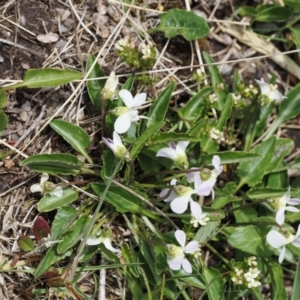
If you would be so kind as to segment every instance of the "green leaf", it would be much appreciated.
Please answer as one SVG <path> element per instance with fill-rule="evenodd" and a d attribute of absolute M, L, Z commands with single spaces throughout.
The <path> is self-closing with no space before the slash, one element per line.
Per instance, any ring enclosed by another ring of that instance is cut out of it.
<path fill-rule="evenodd" d="M 59 254 L 56 251 L 56 249 L 57 245 L 53 245 L 47 252 L 46 255 L 44 255 L 39 265 L 35 271 L 34 274 L 35 277 L 38 278 L 44 273 L 55 263 L 71 255 L 72 253 L 72 251 L 71 250 L 65 253 Z"/>
<path fill-rule="evenodd" d="M 271 282 L 270 284 L 272 299 L 275 300 L 287 299 L 287 296 L 284 284 L 284 281 L 282 269 L 280 265 L 276 263 L 269 262 L 267 266 L 268 266 L 268 272 L 270 276 Z M 296 298 L 299 299 L 299 298 L 300 297 Z"/>
<path fill-rule="evenodd" d="M 85 229 L 88 227 L 90 219 L 88 215 L 83 215 L 77 220 L 70 230 L 69 230 L 64 234 L 63 239 L 59 244 L 58 243 L 57 250 L 58 254 L 60 254 L 64 253 L 69 249 L 76 245 L 77 242 L 81 239 L 85 232 Z"/>
<path fill-rule="evenodd" d="M 256 8 L 257 13 L 254 19 L 255 21 L 266 22 L 284 22 L 289 19 L 292 15 L 292 11 L 288 8 L 276 5 L 261 5 Z"/>
<path fill-rule="evenodd" d="M 51 211 L 55 209 L 59 208 L 73 202 L 74 201 L 78 198 L 78 192 L 69 187 L 65 187 L 64 189 L 63 187 L 63 196 L 59 197 L 53 195 L 47 194 L 42 198 L 38 204 L 38 208 L 39 212 L 44 212 Z"/>
<path fill-rule="evenodd" d="M 105 76 L 104 72 L 103 71 L 98 63 L 97 62 L 94 66 L 87 79 L 92 79 L 87 81 L 87 90 L 91 101 L 97 110 L 101 110 L 102 102 L 102 96 L 101 92 L 105 85 L 106 81 L 106 79 L 93 79 L 95 78 L 100 78 Z M 95 56 L 93 55 L 89 55 L 87 62 L 86 71 L 90 70 L 91 67 L 95 60 Z"/>
<path fill-rule="evenodd" d="M 280 165 L 284 158 L 286 156 L 292 151 L 294 147 L 294 143 L 293 140 L 289 139 L 281 138 L 276 140 L 275 149 L 274 153 L 271 159 L 267 172 L 271 172 L 277 168 Z"/>
<path fill-rule="evenodd" d="M 107 150 L 104 150 L 101 156 L 102 162 L 101 176 L 104 182 L 107 182 L 116 170 L 116 168 L 119 162 L 119 159 L 116 158 L 114 154 L 110 149 L 105 149 Z M 119 171 L 122 169 L 123 165 L 122 163 L 119 167 Z"/>
<path fill-rule="evenodd" d="M 0 88 L 0 109 L 4 108 L 4 106 L 5 108 L 8 102 L 7 99 L 6 92 L 5 90 Z"/>
<path fill-rule="evenodd" d="M 181 35 L 188 41 L 190 41 L 202 38 L 209 34 L 209 27 L 205 19 L 196 15 L 196 14 L 190 11 L 183 10 L 177 9 L 171 9 L 166 13 L 159 16 L 161 21 L 159 25 L 153 29 L 149 30 L 149 33 L 153 33 L 159 31 L 163 31 L 166 38 L 172 38 L 177 35 Z"/>
<path fill-rule="evenodd" d="M 294 38 L 294 41 L 296 45 L 296 48 L 300 49 L 300 27 L 298 28 L 296 28 L 292 27 L 291 30 L 292 34 Z M 299 3 L 299 12 L 300 10 L 300 1 Z M 300 56 L 300 54 L 298 51 L 298 55 Z"/>
<path fill-rule="evenodd" d="M 287 95 L 287 99 L 285 99 L 281 102 L 279 106 L 277 118 L 273 123 L 271 127 L 268 131 L 268 133 L 265 138 L 265 140 L 272 136 L 273 134 L 281 124 L 285 122 L 294 118 L 300 114 L 300 84 L 299 84 L 293 88 Z"/>
<path fill-rule="evenodd" d="M 217 66 L 213 65 L 209 65 L 208 68 L 211 78 L 213 87 L 216 95 L 218 99 L 218 108 L 220 111 L 222 110 L 228 95 L 228 91 L 224 81 L 220 74 L 220 73 Z M 204 52 L 203 53 L 203 58 L 207 64 L 211 64 L 215 61 L 210 57 L 208 53 Z"/>
<path fill-rule="evenodd" d="M 29 88 L 52 87 L 61 85 L 72 81 L 81 79 L 83 75 L 82 73 L 77 71 L 71 70 L 56 69 L 48 68 L 43 69 L 31 69 L 26 71 L 24 81 L 4 88 L 5 90 L 9 89 L 13 89 L 26 86 Z"/>
<path fill-rule="evenodd" d="M 285 5 L 291 8 L 294 12 L 295 13 L 299 13 L 300 11 L 300 4 L 299 0 L 284 0 Z"/>
<path fill-rule="evenodd" d="M 203 276 L 206 283 L 206 291 L 208 295 L 209 300 L 221 300 L 225 299 L 224 296 L 224 289 L 222 276 L 218 270 L 217 269 L 204 267 L 203 270 Z"/>
<path fill-rule="evenodd" d="M 119 187 L 115 186 L 111 186 L 104 200 L 114 206 L 118 212 L 122 213 L 129 212 L 135 213 L 140 212 L 142 203 L 141 199 L 133 195 L 127 191 Z M 91 186 L 95 193 L 101 198 L 106 186 L 102 184 L 93 183 Z"/>
<path fill-rule="evenodd" d="M 219 156 L 221 160 L 221 164 L 226 164 L 239 163 L 243 162 L 252 161 L 259 158 L 262 158 L 263 156 L 259 154 L 255 153 L 246 152 L 240 151 L 226 151 L 222 152 L 218 152 L 206 155 L 204 159 L 204 164 L 208 165 L 212 165 L 212 159 L 214 155 L 218 155 Z"/>
<path fill-rule="evenodd" d="M 199 244 L 204 244 L 209 240 L 216 235 L 219 229 L 220 222 L 218 221 L 209 221 L 206 226 L 201 226 L 196 233 L 193 239 L 199 242 Z"/>
<path fill-rule="evenodd" d="M 251 225 L 246 227 L 241 227 L 235 228 L 234 232 L 230 235 L 227 242 L 235 248 L 240 250 L 257 256 L 268 257 L 274 253 L 270 249 L 268 243 L 267 245 L 266 237 L 272 226 L 260 225 Z"/>
<path fill-rule="evenodd" d="M 149 140 L 148 144 L 151 144 L 149 145 L 164 143 L 172 141 L 172 142 L 181 141 L 185 141 L 198 142 L 201 140 L 198 138 L 185 133 L 164 132 L 159 132 L 159 133 Z"/>
<path fill-rule="evenodd" d="M 57 212 L 55 216 L 54 220 L 52 224 L 51 233 L 51 240 L 53 241 L 57 239 L 59 235 L 63 232 L 64 229 L 68 228 L 70 221 L 76 216 L 77 212 L 75 209 L 65 206 L 67 207 L 61 207 Z"/>
<path fill-rule="evenodd" d="M 251 199 L 253 200 L 270 199 L 274 198 L 281 197 L 287 192 L 287 188 L 283 189 L 264 188 L 252 188 L 247 192 L 247 196 Z M 291 194 L 293 194 L 296 192 L 291 191 Z"/>
<path fill-rule="evenodd" d="M 138 154 L 145 145 L 148 140 L 156 133 L 158 132 L 160 128 L 162 128 L 165 124 L 165 122 L 161 121 L 159 122 L 152 123 L 151 127 L 147 128 L 143 134 L 138 138 L 130 152 L 130 157 L 133 159 L 135 159 Z"/>
<path fill-rule="evenodd" d="M 244 6 L 242 7 L 238 10 L 238 11 L 241 16 L 252 16 L 250 17 L 256 16 L 257 12 L 256 12 L 255 8 L 248 6 Z"/>
<path fill-rule="evenodd" d="M 270 102 L 270 103 L 260 108 L 259 117 L 257 121 L 253 130 L 254 130 L 255 134 L 256 137 L 260 137 L 266 129 L 267 127 L 267 123 L 272 112 L 274 110 L 275 104 L 274 102 Z"/>
<path fill-rule="evenodd" d="M 6 114 L 2 111 L 0 111 L 0 134 L 1 136 L 2 132 L 6 127 L 8 123 L 8 118 Z"/>
<path fill-rule="evenodd" d="M 293 287 L 292 291 L 291 300 L 296 300 L 300 299 L 300 258 L 298 258 L 297 268 L 294 276 L 294 280 Z"/>
<path fill-rule="evenodd" d="M 81 169 L 81 163 L 78 158 L 72 155 L 68 154 L 42 154 L 30 157 L 29 157 L 22 162 L 20 166 L 26 166 L 30 169 L 35 171 L 54 175 L 56 174 L 73 175 L 77 175 Z"/>
<path fill-rule="evenodd" d="M 175 84 L 172 80 L 167 87 L 162 91 L 158 97 L 158 99 L 154 102 L 150 108 L 148 115 L 150 119 L 147 123 L 147 127 L 149 128 L 153 124 L 159 122 L 164 121 L 166 113 L 169 107 L 169 102 L 170 100 L 175 87 Z"/>
<path fill-rule="evenodd" d="M 204 108 L 206 103 L 205 98 L 207 95 L 213 92 L 213 89 L 210 87 L 205 87 L 201 90 L 195 95 L 185 104 L 183 108 L 182 108 L 177 111 L 180 118 L 187 121 L 194 121 L 199 118 Z"/>
<path fill-rule="evenodd" d="M 239 184 L 239 188 L 240 187 L 245 184 L 247 184 L 252 187 L 259 183 L 262 179 L 264 175 L 269 167 L 270 162 L 274 154 L 276 142 L 276 137 L 272 137 L 265 141 L 253 148 L 253 149 L 249 152 L 259 154 L 264 156 L 262 158 L 258 158 L 249 162 L 241 162 L 237 169 L 237 174 L 241 180 Z"/>
<path fill-rule="evenodd" d="M 228 119 L 231 115 L 233 102 L 232 94 L 229 94 L 226 99 L 224 106 L 222 110 L 221 115 L 218 121 L 216 128 L 221 131 L 223 131 Z"/>
<path fill-rule="evenodd" d="M 90 140 L 89 136 L 81 127 L 77 126 L 65 121 L 61 120 L 52 120 L 50 124 L 53 130 L 54 130 L 66 140 L 74 149 L 80 153 L 89 160 L 89 157 L 85 150 L 86 149 L 90 146 Z"/>
<path fill-rule="evenodd" d="M 34 250 L 34 243 L 32 239 L 28 236 L 20 236 L 17 241 L 20 248 L 22 250 L 26 252 L 29 252 Z"/>

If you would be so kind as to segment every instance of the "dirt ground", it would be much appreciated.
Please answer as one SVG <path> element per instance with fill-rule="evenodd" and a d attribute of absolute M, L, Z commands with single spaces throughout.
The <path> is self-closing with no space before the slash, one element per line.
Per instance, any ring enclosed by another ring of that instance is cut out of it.
<path fill-rule="evenodd" d="M 218 62 L 224 62 L 219 68 L 229 83 L 235 70 L 239 71 L 245 82 L 252 83 L 254 78 L 260 79 L 271 73 L 275 73 L 281 83 L 280 89 L 284 92 L 299 80 L 300 74 L 292 74 L 289 69 L 284 69 L 273 60 L 265 57 L 258 60 L 244 60 L 266 54 L 230 34 L 229 27 L 220 24 L 215 20 L 228 20 L 237 8 L 241 5 L 241 1 L 224 0 L 220 1 L 194 1 L 190 3 L 191 9 L 211 19 L 211 34 L 206 38 L 191 44 L 179 36 L 168 41 L 161 32 L 150 36 L 146 31 L 159 23 L 158 5 L 163 5 L 165 11 L 171 8 L 188 8 L 186 2 L 175 0 L 167 1 L 145 0 L 135 4 L 143 9 L 134 7 L 130 9 L 127 20 L 124 16 L 128 10 L 116 1 L 76 0 L 72 1 L 64 0 L 0 0 L 0 86 L 22 80 L 27 69 L 53 67 L 78 70 L 84 72 L 88 55 L 92 54 L 98 57 L 98 61 L 107 75 L 113 70 L 121 76 L 120 82 L 124 82 L 132 70 L 118 59 L 113 44 L 122 37 L 129 35 L 139 43 L 142 36 L 156 45 L 158 55 L 163 54 L 154 69 L 157 73 L 157 81 L 154 89 L 148 92 L 154 97 L 165 88 L 169 78 L 173 78 L 177 83 L 173 104 L 178 106 L 190 96 L 191 70 L 196 70 L 202 62 L 200 52 L 205 50 Z M 54 116 L 79 124 L 93 137 L 92 146 L 95 158 L 99 153 L 98 145 L 101 138 L 97 128 L 100 123 L 100 117 L 90 104 L 84 85 L 76 96 L 69 98 L 76 86 L 76 82 L 56 88 L 34 89 L 24 88 L 9 92 L 9 105 L 4 109 L 9 118 L 9 123 L 1 138 L 0 148 L 2 152 L 8 151 L 7 144 L 18 150 L 0 161 L 0 262 L 18 256 L 20 251 L 15 240 L 22 234 L 30 234 L 31 223 L 37 215 L 36 204 L 38 199 L 30 193 L 29 186 L 37 180 L 36 174 L 19 165 L 24 158 L 39 153 L 48 153 L 60 151 L 67 153 L 71 148 L 51 131 L 47 125 Z M 33 288 L 41 284 L 30 275 L 23 273 L 0 273 L 0 299 L 34 299 Z M 300 147 L 299 120 L 295 120 L 289 128 L 282 128 L 282 135 L 291 137 L 296 143 L 296 148 Z M 243 5 L 252 5 L 254 1 L 243 1 Z M 291 54 L 292 60 L 298 61 L 297 55 Z M 50 220 L 54 217 L 49 213 L 46 217 Z M 85 287 L 89 289 L 88 279 Z M 241 19 L 246 25 L 247 19 Z M 116 296 L 109 299 L 121 299 Z M 237 62 L 227 63 L 233 59 Z"/>

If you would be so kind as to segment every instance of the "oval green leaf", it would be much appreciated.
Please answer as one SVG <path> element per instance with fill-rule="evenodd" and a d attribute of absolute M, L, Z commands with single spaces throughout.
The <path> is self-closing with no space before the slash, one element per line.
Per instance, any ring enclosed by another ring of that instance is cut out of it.
<path fill-rule="evenodd" d="M 59 208 L 73 202 L 74 201 L 78 198 L 78 192 L 69 187 L 65 187 L 64 189 L 63 187 L 63 195 L 60 197 L 55 196 L 48 194 L 47 194 L 42 198 L 38 204 L 37 209 L 38 207 L 39 212 L 44 212 L 51 211 L 55 209 Z"/>
<path fill-rule="evenodd" d="M 26 252 L 29 252 L 34 250 L 34 243 L 32 239 L 28 236 L 22 236 L 18 238 L 18 241 L 17 241 L 20 248 L 22 250 Z"/>

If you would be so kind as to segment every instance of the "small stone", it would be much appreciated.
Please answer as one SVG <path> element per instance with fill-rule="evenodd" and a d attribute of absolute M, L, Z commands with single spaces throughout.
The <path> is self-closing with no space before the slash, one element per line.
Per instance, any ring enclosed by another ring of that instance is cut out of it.
<path fill-rule="evenodd" d="M 28 118 L 28 113 L 26 111 L 22 111 L 20 114 L 20 120 L 24 122 L 26 122 Z"/>

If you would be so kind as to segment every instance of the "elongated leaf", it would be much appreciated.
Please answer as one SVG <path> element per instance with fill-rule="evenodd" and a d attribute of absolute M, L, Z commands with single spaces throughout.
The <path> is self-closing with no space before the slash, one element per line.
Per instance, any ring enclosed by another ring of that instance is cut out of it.
<path fill-rule="evenodd" d="M 219 225 L 220 225 L 220 221 L 211 221 L 205 226 L 201 226 L 196 233 L 193 239 L 199 242 L 199 244 L 204 244 L 209 240 L 211 239 L 217 234 Z"/>
<path fill-rule="evenodd" d="M 224 289 L 222 276 L 218 270 L 217 269 L 204 267 L 203 270 L 203 276 L 206 283 L 206 291 L 208 295 L 209 300 L 221 300 L 225 299 L 224 296 Z"/>
<path fill-rule="evenodd" d="M 7 99 L 6 92 L 4 89 L 0 89 L 0 109 L 1 109 L 5 107 L 6 107 L 7 103 L 8 103 Z"/>
<path fill-rule="evenodd" d="M 8 118 L 6 114 L 2 111 L 0 111 L 0 134 L 1 136 L 2 132 L 6 127 L 8 123 Z"/>
<path fill-rule="evenodd" d="M 118 212 L 123 213 L 129 212 L 136 213 L 140 212 L 142 203 L 141 199 L 133 195 L 120 187 L 115 186 L 111 186 L 104 200 L 109 203 L 113 205 Z M 102 184 L 93 183 L 91 186 L 95 193 L 101 198 L 106 186 Z"/>
<path fill-rule="evenodd" d="M 294 43 L 296 44 L 296 48 L 300 49 L 300 28 L 296 28 L 292 27 L 291 30 L 292 33 L 294 38 Z M 299 8 L 300 6 L 300 1 L 299 3 Z M 298 54 L 300 57 L 299 51 Z"/>
<path fill-rule="evenodd" d="M 300 84 L 299 84 L 293 88 L 287 95 L 287 99 L 285 99 L 281 102 L 279 106 L 279 110 L 277 118 L 274 122 L 269 130 L 267 136 L 266 134 L 265 140 L 272 136 L 273 134 L 281 124 L 289 120 L 290 120 L 299 115 L 300 111 Z"/>
<path fill-rule="evenodd" d="M 276 5 L 261 5 L 256 8 L 257 13 L 254 19 L 255 21 L 266 22 L 283 22 L 289 19 L 292 15 L 292 11 L 288 8 Z"/>
<path fill-rule="evenodd" d="M 286 156 L 292 151 L 294 147 L 294 144 L 293 140 L 289 139 L 285 139 L 281 138 L 276 140 L 275 149 L 274 155 L 273 155 L 268 168 L 267 170 L 268 172 L 272 172 L 274 170 L 280 165 L 284 158 Z"/>
<path fill-rule="evenodd" d="M 216 128 L 221 131 L 223 131 L 228 119 L 231 115 L 233 102 L 232 94 L 229 94 L 226 99 L 226 101 L 222 110 L 220 118 L 218 121 L 217 126 Z"/>
<path fill-rule="evenodd" d="M 175 84 L 172 80 L 169 84 L 159 96 L 158 98 L 151 107 L 149 111 L 148 116 L 151 120 L 148 120 L 147 125 L 148 128 L 153 124 L 157 122 L 164 121 L 166 113 L 169 107 L 169 102 L 170 100 L 175 87 Z"/>
<path fill-rule="evenodd" d="M 87 153 L 86 153 L 85 149 L 90 146 L 90 140 L 89 136 L 81 127 L 77 126 L 65 121 L 61 120 L 52 120 L 50 124 L 51 127 L 60 135 L 77 151 L 81 153 L 84 157 L 88 157 Z"/>
<path fill-rule="evenodd" d="M 58 254 L 56 251 L 57 245 L 53 245 L 47 252 L 46 255 L 44 255 L 37 269 L 35 270 L 34 275 L 37 279 L 38 278 L 44 273 L 55 263 L 71 255 L 72 253 L 72 251 L 71 250 L 61 254 Z"/>
<path fill-rule="evenodd" d="M 214 155 L 218 155 L 219 156 L 221 160 L 221 164 L 242 163 L 240 162 L 252 161 L 259 158 L 262 158 L 263 156 L 259 154 L 255 153 L 246 152 L 238 151 L 232 152 L 234 151 L 226 151 L 222 152 L 218 152 L 206 155 L 204 159 L 204 164 L 208 165 L 212 165 L 212 159 Z"/>
<path fill-rule="evenodd" d="M 116 158 L 113 152 L 109 149 L 110 150 L 104 150 L 101 156 L 103 165 L 102 166 L 101 172 L 101 176 L 104 182 L 106 182 L 109 180 L 106 178 L 110 178 L 115 171 L 115 169 L 117 166 L 119 162 L 119 159 Z M 118 171 L 122 169 L 123 165 L 124 164 L 121 164 Z"/>
<path fill-rule="evenodd" d="M 205 105 L 205 96 L 213 92 L 213 88 L 209 87 L 205 87 L 201 90 L 188 101 L 184 106 L 184 107 L 178 110 L 178 114 L 181 119 L 189 121 L 193 121 L 199 118 Z"/>
<path fill-rule="evenodd" d="M 9 89 L 13 89 L 26 86 L 29 88 L 52 87 L 61 85 L 82 78 L 83 74 L 80 72 L 72 70 L 67 70 L 59 69 L 47 68 L 45 69 L 31 69 L 26 71 L 24 81 L 8 87 L 2 88 L 6 90 Z"/>
<path fill-rule="evenodd" d="M 198 142 L 201 140 L 198 138 L 185 133 L 164 132 L 163 132 L 161 132 L 149 140 L 149 143 L 150 145 L 155 144 L 168 142 L 173 141 L 171 142 L 181 141 L 185 141 Z"/>
<path fill-rule="evenodd" d="M 81 168 L 81 162 L 75 156 L 68 154 L 41 154 L 39 155 L 33 156 L 26 159 L 21 163 L 21 166 L 26 166 L 32 170 L 39 172 L 51 174 L 53 175 L 58 174 L 73 175 L 77 175 Z"/>
<path fill-rule="evenodd" d="M 38 204 L 38 210 L 41 212 L 51 211 L 66 205 L 74 201 L 78 198 L 78 192 L 69 187 L 65 187 L 64 189 L 63 187 L 63 195 L 60 197 L 55 196 L 48 194 L 47 194 L 42 198 Z"/>
<path fill-rule="evenodd" d="M 271 281 L 270 285 L 271 289 L 271 291 L 272 299 L 276 300 L 287 299 L 287 296 L 284 284 L 284 281 L 282 269 L 280 265 L 276 263 L 270 263 L 272 262 L 268 263 L 268 271 L 270 275 Z M 296 298 L 299 299 L 299 298 L 300 297 Z"/>
<path fill-rule="evenodd" d="M 293 288 L 292 291 L 291 300 L 296 300 L 300 299 L 300 258 L 298 258 L 298 260 L 296 272 L 294 278 Z"/>
<path fill-rule="evenodd" d="M 242 251 L 258 256 L 267 257 L 271 256 L 273 252 L 268 245 L 266 240 L 266 236 L 270 230 L 272 226 L 261 226 L 257 225 L 255 226 L 251 225 L 246 227 L 241 227 L 235 228 L 234 233 L 229 236 L 228 241 L 233 247 Z"/>
<path fill-rule="evenodd" d="M 60 235 L 64 229 L 65 231 L 67 227 L 68 229 L 69 222 L 72 221 L 72 217 L 76 216 L 77 212 L 76 210 L 70 207 L 66 206 L 65 207 L 61 207 L 57 212 L 53 221 L 51 231 L 52 231 L 51 235 L 51 239 L 52 241 L 58 239 L 56 238 Z"/>
<path fill-rule="evenodd" d="M 258 158 L 252 161 L 240 163 L 237 169 L 237 174 L 241 180 L 239 184 L 240 187 L 245 184 L 247 184 L 252 187 L 261 181 L 264 175 L 269 167 L 270 162 L 274 154 L 276 142 L 276 137 L 273 137 L 253 148 L 250 152 L 262 155 L 264 156 L 262 158 Z"/>
<path fill-rule="evenodd" d="M 298 0 L 285 0 L 284 2 L 286 6 L 287 6 L 293 9 L 294 13 L 299 13 L 300 11 L 300 4 Z"/>
<path fill-rule="evenodd" d="M 218 69 L 217 66 L 213 65 L 209 65 L 208 68 L 209 72 L 211 76 L 212 84 L 216 95 L 218 99 L 218 110 L 222 110 L 228 95 L 228 91 L 224 81 L 220 74 Z M 203 58 L 207 64 L 211 64 L 215 61 L 210 57 L 208 53 L 204 52 L 203 53 Z"/>
<path fill-rule="evenodd" d="M 141 135 L 135 143 L 133 147 L 130 152 L 130 156 L 132 159 L 136 158 L 136 157 L 143 147 L 144 147 L 146 143 L 150 138 L 151 137 L 158 132 L 160 128 L 162 128 L 165 124 L 165 122 L 161 121 L 160 122 L 156 122 L 151 125 L 151 127 L 147 128 L 145 132 Z"/>
<path fill-rule="evenodd" d="M 34 243 L 32 239 L 28 236 L 20 236 L 17 241 L 18 245 L 19 245 L 20 249 L 26 252 L 29 252 L 34 250 Z"/>
<path fill-rule="evenodd" d="M 189 11 L 177 9 L 170 9 L 167 13 L 160 15 L 161 22 L 158 26 L 153 29 L 149 30 L 150 34 L 159 31 L 164 31 L 166 38 L 171 38 L 177 35 L 181 35 L 188 41 L 190 41 L 202 38 L 209 34 L 209 27 L 206 20 Z"/>
<path fill-rule="evenodd" d="M 247 192 L 247 196 L 253 200 L 270 199 L 274 198 L 281 197 L 287 192 L 287 188 L 283 189 L 265 188 L 252 188 Z M 297 192 L 290 191 L 292 195 Z"/>
<path fill-rule="evenodd" d="M 64 253 L 69 249 L 76 245 L 79 240 L 81 239 L 84 234 L 86 228 L 88 227 L 90 219 L 88 215 L 84 215 L 79 218 L 71 229 L 66 233 L 65 234 L 62 241 L 58 244 L 57 249 L 58 254 L 60 254 Z"/>
<path fill-rule="evenodd" d="M 87 90 L 90 98 L 93 104 L 97 110 L 100 110 L 102 105 L 102 97 L 101 92 L 105 85 L 106 81 L 106 79 L 93 79 L 94 78 L 100 78 L 105 76 L 104 72 L 103 71 L 98 63 L 96 63 L 93 68 L 88 77 L 88 79 L 92 79 L 87 81 Z M 95 56 L 91 54 L 88 58 L 86 67 L 87 71 L 90 69 L 95 60 Z"/>
<path fill-rule="evenodd" d="M 39 216 L 35 221 L 33 225 L 33 229 L 32 229 L 35 239 L 39 241 L 40 240 L 43 238 L 47 238 L 51 233 L 51 229 L 48 223 L 43 217 Z"/>

